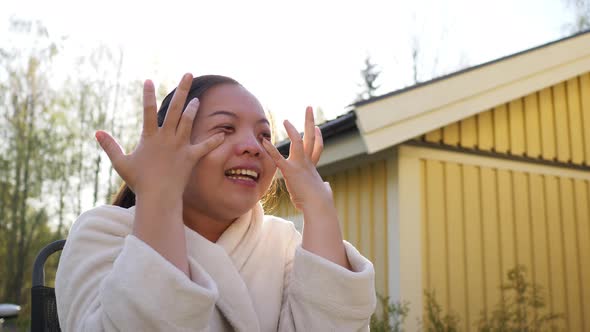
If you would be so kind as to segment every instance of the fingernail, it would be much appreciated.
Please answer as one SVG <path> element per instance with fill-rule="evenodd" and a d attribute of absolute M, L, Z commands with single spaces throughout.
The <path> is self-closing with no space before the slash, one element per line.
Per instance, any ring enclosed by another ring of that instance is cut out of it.
<path fill-rule="evenodd" d="M 104 135 L 102 132 L 98 132 L 98 130 L 95 134 L 95 137 L 98 142 L 101 143 L 102 139 L 103 139 Z"/>
<path fill-rule="evenodd" d="M 195 104 L 199 103 L 199 99 L 196 97 L 194 98 L 189 102 L 194 105 Z"/>

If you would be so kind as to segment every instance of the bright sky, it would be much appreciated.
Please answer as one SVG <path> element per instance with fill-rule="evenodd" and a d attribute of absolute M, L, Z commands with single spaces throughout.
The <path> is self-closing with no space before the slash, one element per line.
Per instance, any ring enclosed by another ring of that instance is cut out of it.
<path fill-rule="evenodd" d="M 123 47 L 125 53 L 124 76 L 138 80 L 149 78 L 172 88 L 185 71 L 196 75 L 210 73 L 224 74 L 236 78 L 257 96 L 264 106 L 276 113 L 279 119 L 290 118 L 300 129 L 305 105 L 320 106 L 329 119 L 344 112 L 359 92 L 360 72 L 365 56 L 370 55 L 382 71 L 380 94 L 412 84 L 410 48 L 412 35 L 417 35 L 421 38 L 423 78 L 453 71 L 463 65 L 474 65 L 539 45 L 565 36 L 564 26 L 572 17 L 563 0 L 505 0 L 487 1 L 469 0 L 375 1 L 307 1 L 187 1 L 169 0 L 160 2 L 113 0 L 92 1 L 46 0 L 5 0 L 0 11 L 0 45 L 5 40 L 9 17 L 41 20 L 52 36 L 69 36 L 68 52 L 83 52 L 102 43 Z"/>

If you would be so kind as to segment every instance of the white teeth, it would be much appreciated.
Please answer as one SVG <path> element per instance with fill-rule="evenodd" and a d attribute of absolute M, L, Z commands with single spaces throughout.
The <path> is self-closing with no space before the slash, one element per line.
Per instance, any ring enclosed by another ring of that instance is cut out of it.
<path fill-rule="evenodd" d="M 233 170 L 229 170 L 227 173 L 231 175 L 243 175 L 248 176 L 248 179 L 250 179 L 250 177 L 256 179 L 258 178 L 258 173 L 252 170 L 244 169 L 231 169 Z"/>
<path fill-rule="evenodd" d="M 251 178 L 251 177 L 235 175 L 228 176 L 231 177 L 229 178 L 244 180 L 253 181 L 255 180 Z"/>

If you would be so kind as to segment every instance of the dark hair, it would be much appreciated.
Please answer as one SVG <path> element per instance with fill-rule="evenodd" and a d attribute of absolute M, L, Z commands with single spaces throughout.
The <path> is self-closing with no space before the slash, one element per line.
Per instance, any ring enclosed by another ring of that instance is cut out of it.
<path fill-rule="evenodd" d="M 206 91 L 215 86 L 223 84 L 235 84 L 240 85 L 240 83 L 233 79 L 225 76 L 215 75 L 203 75 L 205 76 L 194 77 L 182 111 L 193 98 L 201 98 Z M 123 183 L 114 197 L 112 204 L 118 206 L 125 208 L 128 208 L 135 205 L 135 195 L 126 183 Z M 158 126 L 162 126 L 164 120 L 171 101 L 176 89 L 174 89 L 163 100 L 158 113 Z"/>

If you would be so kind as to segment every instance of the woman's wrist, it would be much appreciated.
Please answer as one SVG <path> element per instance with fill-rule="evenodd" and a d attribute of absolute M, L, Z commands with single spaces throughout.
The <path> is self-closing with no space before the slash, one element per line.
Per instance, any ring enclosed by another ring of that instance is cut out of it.
<path fill-rule="evenodd" d="M 323 187 L 319 188 L 308 194 L 304 195 L 307 199 L 301 203 L 301 210 L 303 214 L 316 214 L 325 215 L 327 214 L 337 216 L 337 212 L 334 201 L 333 194 L 327 182 L 323 182 Z"/>
<path fill-rule="evenodd" d="M 182 206 L 182 193 L 176 193 L 160 190 L 151 190 L 147 191 L 138 192 L 135 194 L 136 198 L 136 205 L 143 204 L 147 206 L 158 207 L 168 209 L 180 206 Z"/>
<path fill-rule="evenodd" d="M 334 203 L 333 199 L 318 199 L 302 204 L 302 212 L 304 216 L 308 216 L 310 221 L 321 219 L 328 219 L 337 218 L 337 210 Z"/>
<path fill-rule="evenodd" d="M 163 194 L 154 192 L 136 195 L 136 206 L 134 223 L 133 228 L 133 235 L 147 244 L 187 275 L 189 275 L 188 264 L 188 260 L 186 250 L 184 224 L 182 217 L 182 198 L 177 198 Z"/>

